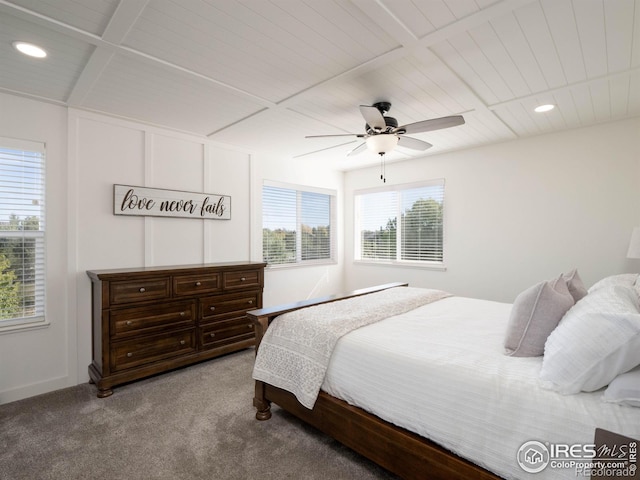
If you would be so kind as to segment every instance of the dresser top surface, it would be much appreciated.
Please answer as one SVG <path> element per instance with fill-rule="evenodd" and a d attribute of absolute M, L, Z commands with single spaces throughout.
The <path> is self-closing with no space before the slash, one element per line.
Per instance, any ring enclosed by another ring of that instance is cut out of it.
<path fill-rule="evenodd" d="M 87 274 L 90 278 L 98 280 L 106 280 L 123 276 L 129 276 L 157 274 L 158 275 L 163 274 L 168 275 L 175 274 L 188 273 L 198 269 L 201 270 L 236 270 L 244 268 L 264 268 L 267 264 L 263 262 L 243 261 L 235 261 L 231 262 L 206 263 L 196 264 L 177 265 L 159 266 L 152 266 L 132 268 L 105 269 L 93 270 L 87 270 Z"/>

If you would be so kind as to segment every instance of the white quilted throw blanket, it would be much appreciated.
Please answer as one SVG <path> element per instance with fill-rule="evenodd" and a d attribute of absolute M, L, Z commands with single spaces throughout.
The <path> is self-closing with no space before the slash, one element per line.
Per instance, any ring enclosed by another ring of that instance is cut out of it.
<path fill-rule="evenodd" d="M 281 315 L 274 320 L 263 338 L 258 351 L 253 372 L 253 378 L 286 390 L 294 394 L 300 403 L 309 409 L 313 408 L 325 375 L 334 346 L 340 337 L 358 328 L 392 316 L 398 315 L 451 295 L 446 292 L 439 290 L 408 287 L 397 287 L 383 291 L 352 298 L 305 308 Z"/>

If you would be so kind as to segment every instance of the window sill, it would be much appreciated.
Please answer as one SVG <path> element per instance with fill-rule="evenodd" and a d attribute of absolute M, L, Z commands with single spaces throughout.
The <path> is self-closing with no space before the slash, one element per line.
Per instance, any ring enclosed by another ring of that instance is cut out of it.
<path fill-rule="evenodd" d="M 50 327 L 50 322 L 43 319 L 42 320 L 36 321 L 17 323 L 9 325 L 0 325 L 0 335 L 21 332 L 46 328 Z"/>
<path fill-rule="evenodd" d="M 381 266 L 379 267 L 412 268 L 439 271 L 446 271 L 447 269 L 446 265 L 438 263 L 404 261 L 405 262 L 393 261 L 381 261 L 359 260 L 354 260 L 354 265 Z"/>
<path fill-rule="evenodd" d="M 324 266 L 333 265 L 337 265 L 337 262 L 333 260 L 327 260 L 325 261 L 314 261 L 294 263 L 273 264 L 269 264 L 266 266 L 266 270 L 273 270 L 271 271 L 290 269 L 295 269 L 309 267 Z"/>

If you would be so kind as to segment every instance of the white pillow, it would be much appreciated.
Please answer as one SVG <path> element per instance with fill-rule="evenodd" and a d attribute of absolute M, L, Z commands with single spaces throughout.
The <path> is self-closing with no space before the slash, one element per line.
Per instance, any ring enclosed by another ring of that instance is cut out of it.
<path fill-rule="evenodd" d="M 640 407 L 640 365 L 626 373 L 621 374 L 613 380 L 605 391 L 602 399 L 607 402 L 638 407 Z"/>
<path fill-rule="evenodd" d="M 573 394 L 582 391 L 595 391 L 607 385 L 617 376 L 640 364 L 640 315 L 637 295 L 632 287 L 621 285 L 600 288 L 590 293 L 572 307 L 563 318 L 557 328 L 551 333 L 546 341 L 542 366 L 540 374 L 541 386 L 565 394 Z"/>
<path fill-rule="evenodd" d="M 598 281 L 588 289 L 589 294 L 590 293 L 600 288 L 615 285 L 620 285 L 633 286 L 637 279 L 639 275 L 636 273 L 628 273 L 624 274 L 620 274 L 608 276 Z"/>
<path fill-rule="evenodd" d="M 638 275 L 633 285 L 634 288 L 639 297 L 640 297 L 640 275 Z"/>

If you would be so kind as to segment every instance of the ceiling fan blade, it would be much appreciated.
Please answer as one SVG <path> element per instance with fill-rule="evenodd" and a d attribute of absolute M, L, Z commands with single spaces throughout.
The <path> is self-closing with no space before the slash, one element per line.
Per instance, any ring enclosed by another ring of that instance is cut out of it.
<path fill-rule="evenodd" d="M 360 138 L 364 137 L 366 135 L 364 134 L 354 134 L 351 133 L 347 134 L 337 134 L 317 135 L 309 135 L 304 137 L 307 138 L 316 138 L 333 137 L 354 136 Z"/>
<path fill-rule="evenodd" d="M 375 106 L 371 106 L 359 105 L 360 111 L 366 122 L 369 126 L 375 130 L 380 131 L 384 130 L 386 127 L 386 123 L 384 118 L 381 112 Z"/>
<path fill-rule="evenodd" d="M 366 149 L 366 142 L 363 142 L 355 148 L 349 152 L 348 151 L 347 156 L 351 156 L 356 155 L 362 152 Z"/>
<path fill-rule="evenodd" d="M 411 149 L 424 151 L 433 146 L 433 145 L 427 142 L 417 139 L 410 137 L 401 136 L 399 136 L 398 144 L 399 146 Z"/>
<path fill-rule="evenodd" d="M 421 121 L 401 126 L 396 129 L 396 131 L 404 131 L 404 133 L 418 133 L 442 129 L 461 125 L 465 123 L 463 116 L 459 115 L 450 116 L 426 120 Z"/>

